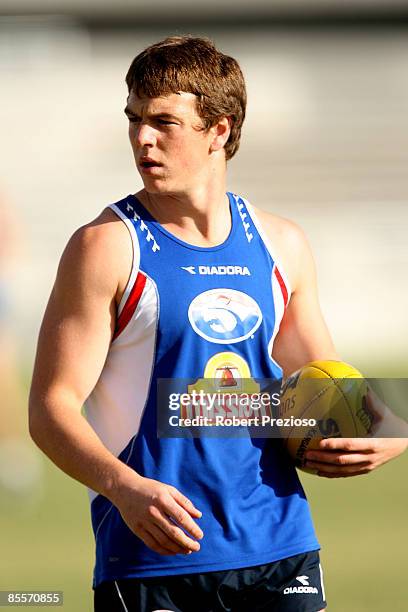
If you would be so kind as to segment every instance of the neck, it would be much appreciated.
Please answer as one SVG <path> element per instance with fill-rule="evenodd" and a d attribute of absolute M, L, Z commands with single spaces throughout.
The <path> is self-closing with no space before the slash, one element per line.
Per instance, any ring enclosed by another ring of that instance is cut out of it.
<path fill-rule="evenodd" d="M 136 195 L 154 218 L 170 232 L 185 241 L 198 246 L 212 246 L 220 244 L 226 240 L 231 228 L 231 218 L 228 198 L 226 194 L 225 180 L 214 182 L 211 188 L 196 188 L 193 193 L 176 193 L 172 194 L 150 193 L 144 188 Z"/>

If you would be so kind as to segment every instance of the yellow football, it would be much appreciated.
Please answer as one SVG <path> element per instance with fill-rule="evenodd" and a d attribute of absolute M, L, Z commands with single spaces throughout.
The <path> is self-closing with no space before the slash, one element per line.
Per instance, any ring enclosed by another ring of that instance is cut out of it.
<path fill-rule="evenodd" d="M 367 384 L 362 374 L 351 365 L 338 361 L 312 361 L 287 378 L 282 387 L 278 415 L 285 423 L 280 429 L 288 452 L 295 461 L 296 466 L 305 471 L 315 473 L 304 467 L 306 450 L 316 449 L 321 438 L 338 437 L 365 437 L 372 425 L 372 416 L 366 406 Z"/>

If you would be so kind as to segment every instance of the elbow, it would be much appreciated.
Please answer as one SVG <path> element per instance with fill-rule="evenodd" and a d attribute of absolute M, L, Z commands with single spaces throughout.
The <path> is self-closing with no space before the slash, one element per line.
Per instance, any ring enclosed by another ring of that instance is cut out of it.
<path fill-rule="evenodd" d="M 28 430 L 31 438 L 36 445 L 41 449 L 41 434 L 44 430 L 44 420 L 41 415 L 40 402 L 34 398 L 33 394 L 30 394 L 28 410 Z"/>
<path fill-rule="evenodd" d="M 30 406 L 29 412 L 28 425 L 28 430 L 31 438 L 38 447 L 39 445 L 39 432 L 40 428 L 39 427 L 38 418 L 34 415 L 33 411 Z"/>

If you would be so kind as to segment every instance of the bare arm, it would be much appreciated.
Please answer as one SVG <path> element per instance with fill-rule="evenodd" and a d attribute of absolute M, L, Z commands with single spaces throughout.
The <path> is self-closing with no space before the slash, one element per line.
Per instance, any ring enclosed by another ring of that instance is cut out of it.
<path fill-rule="evenodd" d="M 282 367 L 286 376 L 292 373 L 310 361 L 325 359 L 339 359 L 321 311 L 318 296 L 316 270 L 310 247 L 302 230 L 293 224 L 286 222 L 286 244 L 281 248 L 283 255 L 283 263 L 287 269 L 292 289 L 291 297 L 274 344 L 273 356 Z"/>
<path fill-rule="evenodd" d="M 126 228 L 111 211 L 106 211 L 94 222 L 76 232 L 65 249 L 41 328 L 30 395 L 29 418 L 30 433 L 37 445 L 67 474 L 105 496 L 117 506 L 128 525 L 149 546 L 164 555 L 197 550 L 200 546 L 167 518 L 171 516 L 197 538 L 202 536 L 201 531 L 192 519 L 201 515 L 191 502 L 173 487 L 142 477 L 112 454 L 103 444 L 81 413 L 82 405 L 95 386 L 104 365 L 115 324 L 117 298 L 126 283 L 122 270 L 130 270 L 131 248 Z"/>
<path fill-rule="evenodd" d="M 310 248 L 302 231 L 291 222 L 261 213 L 263 223 L 272 242 L 277 248 L 292 287 L 292 296 L 284 316 L 274 345 L 273 356 L 282 367 L 286 376 L 313 360 L 339 359 L 321 312 L 318 296 L 315 266 Z M 332 478 L 365 474 L 382 465 L 391 459 L 398 456 L 407 448 L 408 438 L 376 438 L 332 438 L 321 441 L 319 450 L 310 451 L 306 454 L 308 461 L 306 466 L 318 471 L 318 475 Z M 406 424 L 391 415 L 387 408 L 388 417 L 391 421 L 393 431 L 400 430 L 402 436 L 407 430 Z M 367 398 L 374 410 L 379 401 L 372 394 Z M 376 435 L 388 435 L 380 432 L 387 429 L 380 427 Z"/>
<path fill-rule="evenodd" d="M 93 388 L 102 369 L 108 350 L 115 318 L 115 274 L 102 275 L 98 269 L 99 250 L 104 240 L 103 228 L 96 226 L 81 229 L 72 237 L 65 250 L 60 263 L 56 280 L 47 307 L 40 332 L 30 396 L 29 417 L 30 432 L 34 440 L 57 465 L 73 477 L 99 492 L 109 496 L 116 486 L 113 480 L 123 473 L 119 460 L 113 461 L 111 456 L 81 414 L 81 407 Z M 88 464 L 84 459 L 95 457 Z"/>

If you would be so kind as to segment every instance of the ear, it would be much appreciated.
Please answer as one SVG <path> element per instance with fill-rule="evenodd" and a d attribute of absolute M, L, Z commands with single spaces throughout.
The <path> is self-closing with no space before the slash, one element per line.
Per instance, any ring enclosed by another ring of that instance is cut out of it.
<path fill-rule="evenodd" d="M 210 152 L 214 152 L 223 149 L 230 135 L 231 131 L 232 121 L 231 117 L 222 117 L 215 125 L 210 128 L 210 132 L 212 133 L 212 137 L 210 147 Z"/>

